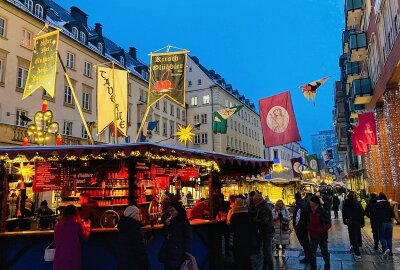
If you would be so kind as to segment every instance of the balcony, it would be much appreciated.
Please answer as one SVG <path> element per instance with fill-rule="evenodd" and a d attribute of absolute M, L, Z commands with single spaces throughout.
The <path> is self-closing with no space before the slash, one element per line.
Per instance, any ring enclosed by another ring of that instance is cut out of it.
<path fill-rule="evenodd" d="M 358 113 L 359 113 L 366 108 L 365 107 L 363 104 L 354 104 L 350 99 L 349 103 L 350 117 L 352 119 L 358 118 Z"/>
<path fill-rule="evenodd" d="M 353 81 L 351 88 L 351 98 L 355 105 L 362 104 L 368 104 L 371 100 L 373 95 L 373 91 L 371 83 L 371 81 L 368 77 L 363 79 L 358 79 Z"/>
<path fill-rule="evenodd" d="M 346 71 L 347 83 L 351 83 L 356 79 L 360 79 L 361 77 L 361 62 L 349 62 L 347 63 L 346 64 Z"/>
<path fill-rule="evenodd" d="M 349 61 L 352 62 L 363 61 L 367 58 L 368 54 L 367 47 L 367 37 L 365 32 L 361 33 L 356 33 L 350 34 L 349 41 Z"/>
<path fill-rule="evenodd" d="M 360 27 L 361 25 L 363 13 L 363 0 L 346 0 L 345 5 L 346 25 L 347 28 L 356 27 Z"/>
<path fill-rule="evenodd" d="M 347 54 L 346 53 L 342 54 L 339 58 L 339 67 L 342 69 L 344 69 L 346 65 L 347 58 Z"/>

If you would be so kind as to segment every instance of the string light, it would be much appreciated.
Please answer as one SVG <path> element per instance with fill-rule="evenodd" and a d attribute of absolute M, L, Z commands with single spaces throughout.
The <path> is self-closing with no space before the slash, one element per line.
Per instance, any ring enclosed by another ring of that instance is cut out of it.
<path fill-rule="evenodd" d="M 375 114 L 377 131 L 377 135 L 379 150 L 379 157 L 382 183 L 383 191 L 387 193 L 392 179 L 391 174 L 391 170 L 390 155 L 388 142 L 386 122 L 385 118 L 384 107 L 377 107 L 375 110 Z"/>
<path fill-rule="evenodd" d="M 380 166 L 379 149 L 378 145 L 370 145 L 371 157 L 372 166 L 372 170 L 374 174 L 374 178 L 375 180 L 374 184 L 376 188 L 375 189 L 376 192 L 378 192 L 382 191 L 382 175 Z"/>

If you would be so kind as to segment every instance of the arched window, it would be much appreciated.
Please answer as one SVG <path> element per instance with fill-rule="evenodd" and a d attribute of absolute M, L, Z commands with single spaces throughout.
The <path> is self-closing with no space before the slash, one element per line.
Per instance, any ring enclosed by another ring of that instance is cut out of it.
<path fill-rule="evenodd" d="M 121 65 L 123 65 L 124 67 L 125 63 L 124 60 L 125 62 L 125 60 L 123 56 L 120 56 L 120 61 Z"/>
<path fill-rule="evenodd" d="M 98 46 L 98 49 L 102 55 L 103 53 L 103 47 L 102 43 L 99 42 L 97 48 Z"/>
<path fill-rule="evenodd" d="M 85 33 L 81 31 L 80 34 L 80 40 L 82 43 L 86 43 L 86 34 Z"/>
<path fill-rule="evenodd" d="M 33 1 L 31 0 L 25 0 L 24 5 L 27 7 L 29 11 L 33 12 Z"/>
<path fill-rule="evenodd" d="M 43 18 L 43 8 L 40 4 L 36 4 L 35 7 L 35 15 L 40 18 Z"/>
<path fill-rule="evenodd" d="M 79 32 L 77 28 L 76 27 L 72 27 L 72 33 L 75 39 L 78 39 L 78 34 Z"/>

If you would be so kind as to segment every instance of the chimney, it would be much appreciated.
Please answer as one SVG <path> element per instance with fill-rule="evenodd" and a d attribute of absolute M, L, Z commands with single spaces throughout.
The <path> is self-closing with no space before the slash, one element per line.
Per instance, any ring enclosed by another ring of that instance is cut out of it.
<path fill-rule="evenodd" d="M 87 27 L 87 23 L 88 15 L 81 10 L 77 7 L 76 6 L 72 6 L 70 9 L 70 13 L 72 17 L 76 20 L 80 22 L 86 27 Z"/>
<path fill-rule="evenodd" d="M 129 47 L 129 54 L 133 59 L 137 60 L 137 49 L 134 47 Z"/>
<path fill-rule="evenodd" d="M 100 36 L 102 36 L 102 24 L 98 23 L 96 23 L 95 26 L 95 32 Z"/>
<path fill-rule="evenodd" d="M 198 64 L 199 64 L 199 59 L 195 56 L 192 57 L 192 58 L 195 63 Z"/>
<path fill-rule="evenodd" d="M 215 70 L 209 70 L 210 75 L 215 76 Z"/>

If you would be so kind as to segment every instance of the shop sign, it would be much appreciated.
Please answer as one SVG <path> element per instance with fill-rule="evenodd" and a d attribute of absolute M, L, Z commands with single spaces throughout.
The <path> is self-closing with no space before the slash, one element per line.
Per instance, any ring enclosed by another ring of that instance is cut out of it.
<path fill-rule="evenodd" d="M 52 163 L 42 162 L 36 162 L 35 167 L 35 174 L 32 188 L 33 192 L 41 192 L 55 190 L 63 190 L 62 182 L 64 179 L 65 174 L 64 173 L 64 169 L 57 166 L 52 166 Z"/>

